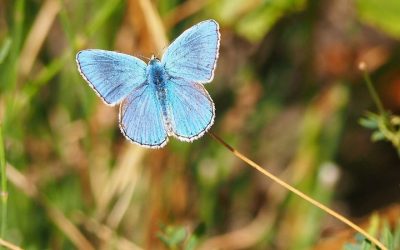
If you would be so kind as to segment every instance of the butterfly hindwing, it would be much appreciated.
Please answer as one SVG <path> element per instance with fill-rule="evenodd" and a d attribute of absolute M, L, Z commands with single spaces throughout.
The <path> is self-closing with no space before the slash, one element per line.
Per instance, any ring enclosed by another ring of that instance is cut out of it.
<path fill-rule="evenodd" d="M 202 84 L 191 82 L 181 79 L 175 79 L 171 78 L 166 84 L 166 102 L 168 117 L 173 135 L 179 139 L 185 141 L 192 141 L 203 135 L 213 124 L 215 114 L 214 103 Z"/>
<path fill-rule="evenodd" d="M 120 109 L 119 120 L 120 128 L 125 137 L 131 141 L 143 146 L 153 148 L 159 148 L 164 146 L 167 142 L 167 133 L 165 129 L 164 121 L 161 104 L 157 97 L 154 87 L 146 83 L 136 88 L 132 92 L 121 104 Z"/>
<path fill-rule="evenodd" d="M 205 83 L 210 82 L 213 78 L 215 68 L 218 55 L 220 40 L 219 27 L 217 22 L 213 20 L 206 20 L 190 28 L 181 34 L 167 49 L 162 58 L 162 62 L 167 73 L 171 76 L 177 78 L 182 78 L 189 81 L 200 83 Z"/>
<path fill-rule="evenodd" d="M 83 77 L 102 99 L 107 105 L 114 105 L 120 102 L 136 87 L 145 82 L 146 78 L 146 69 L 147 65 L 141 60 L 135 57 L 128 55 L 111 51 L 93 49 L 91 50 L 82 50 L 76 55 L 76 59 L 80 73 Z"/>

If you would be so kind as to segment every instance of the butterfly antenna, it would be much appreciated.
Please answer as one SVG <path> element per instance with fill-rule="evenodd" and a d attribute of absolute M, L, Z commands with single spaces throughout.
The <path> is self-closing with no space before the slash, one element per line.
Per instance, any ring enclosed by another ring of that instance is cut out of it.
<path fill-rule="evenodd" d="M 157 58 L 159 58 L 161 59 L 162 56 L 165 52 L 168 47 L 169 46 L 165 46 L 160 50 L 162 51 L 158 50 L 157 52 L 157 56 L 156 54 Z"/>
<path fill-rule="evenodd" d="M 151 59 L 147 57 L 140 54 L 135 54 L 133 55 L 144 60 L 146 60 L 150 61 Z"/>

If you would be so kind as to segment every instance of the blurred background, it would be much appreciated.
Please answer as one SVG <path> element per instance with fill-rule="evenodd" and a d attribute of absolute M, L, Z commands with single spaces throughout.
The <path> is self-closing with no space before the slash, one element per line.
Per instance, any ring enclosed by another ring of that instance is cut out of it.
<path fill-rule="evenodd" d="M 78 73 L 75 58 L 77 51 L 88 48 L 114 50 L 137 56 L 161 55 L 169 43 L 183 31 L 199 21 L 212 18 L 219 22 L 222 36 L 219 60 L 214 81 L 206 86 L 216 105 L 216 120 L 211 130 L 246 155 L 283 179 L 368 229 L 375 225 L 377 237 L 392 235 L 393 250 L 400 241 L 400 202 L 399 119 L 396 115 L 400 110 L 400 0 L 359 0 L 353 1 L 257 0 L 0 0 L 0 117 L 7 169 L 8 185 L 2 180 L 2 191 L 8 194 L 8 201 L 3 196 L 1 222 L 1 238 L 26 249 L 341 249 L 345 243 L 357 244 L 357 237 L 341 223 L 278 186 L 241 162 L 207 134 L 190 144 L 173 139 L 161 150 L 144 149 L 129 143 L 120 133 L 117 122 L 118 108 L 105 106 Z M 377 110 L 357 64 L 364 62 L 387 114 Z M 380 224 L 394 233 L 379 234 Z"/>

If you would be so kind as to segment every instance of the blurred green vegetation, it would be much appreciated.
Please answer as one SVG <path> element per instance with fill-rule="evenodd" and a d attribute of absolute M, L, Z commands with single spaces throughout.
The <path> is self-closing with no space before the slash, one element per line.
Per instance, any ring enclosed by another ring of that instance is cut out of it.
<path fill-rule="evenodd" d="M 379 230 L 381 233 L 380 241 L 389 249 L 400 249 L 400 220 L 395 224 L 393 230 L 391 227 L 386 221 L 381 222 L 378 215 L 372 215 L 368 232 L 375 236 Z M 346 250 L 367 250 L 374 249 L 370 242 L 369 242 L 362 236 L 356 233 L 355 237 L 356 241 L 353 243 L 346 244 L 344 248 Z"/>
<path fill-rule="evenodd" d="M 367 244 L 354 238 L 354 232 L 346 233 L 343 225 L 302 200 L 270 182 L 240 162 L 228 151 L 207 136 L 192 143 L 184 143 L 173 139 L 163 150 L 149 150 L 130 144 L 120 134 L 117 123 L 118 109 L 105 106 L 79 75 L 75 61 L 76 51 L 87 48 L 115 50 L 138 56 L 161 54 L 167 42 L 198 21 L 211 18 L 220 22 L 222 38 L 220 54 L 215 80 L 206 86 L 216 104 L 216 120 L 212 130 L 244 153 L 299 189 L 351 218 L 358 218 L 367 229 L 368 215 L 378 209 L 377 236 L 398 239 L 400 161 L 395 147 L 384 141 L 370 142 L 371 132 L 357 124 L 366 111 L 376 111 L 357 65 L 361 61 L 365 62 L 386 111 L 397 117 L 400 110 L 400 1 L 361 0 L 357 1 L 255 0 L 93 0 L 86 1 L 48 0 L 0 0 L 0 120 L 4 144 L 8 186 L 3 180 L 1 192 L 8 192 L 8 200 L 1 203 L 1 238 L 25 249 L 340 249 L 351 244 Z M 364 123 L 375 130 L 382 116 L 368 116 Z"/>

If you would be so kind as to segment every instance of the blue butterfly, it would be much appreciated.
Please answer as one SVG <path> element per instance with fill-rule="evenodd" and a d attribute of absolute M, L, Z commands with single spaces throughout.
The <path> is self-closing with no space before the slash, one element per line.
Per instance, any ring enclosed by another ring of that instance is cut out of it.
<path fill-rule="evenodd" d="M 190 142 L 202 136 L 213 125 L 215 114 L 214 103 L 202 84 L 212 82 L 219 52 L 220 39 L 219 26 L 215 20 L 207 20 L 197 24 L 185 31 L 168 47 L 161 60 L 153 56 L 148 64 L 133 56 L 115 52 L 95 49 L 83 50 L 77 53 L 76 58 L 78 69 L 82 76 L 106 104 L 113 106 L 120 103 L 119 124 L 121 131 L 126 138 L 132 142 L 148 148 L 160 148 L 166 145 L 169 136 L 174 136 L 180 140 Z"/>

